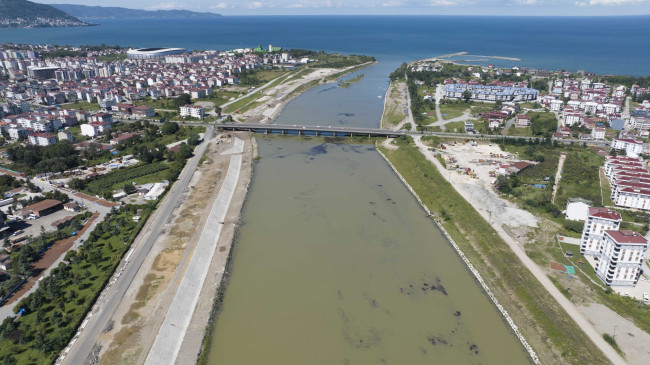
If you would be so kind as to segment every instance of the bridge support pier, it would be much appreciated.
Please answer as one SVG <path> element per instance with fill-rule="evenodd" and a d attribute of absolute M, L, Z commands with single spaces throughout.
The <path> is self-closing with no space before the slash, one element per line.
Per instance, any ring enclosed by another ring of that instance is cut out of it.
<path fill-rule="evenodd" d="M 320 132 L 318 131 L 316 131 L 316 136 L 320 136 Z"/>
<path fill-rule="evenodd" d="M 333 135 L 335 137 L 337 137 L 337 134 L 334 130 Z"/>
<path fill-rule="evenodd" d="M 286 135 L 287 133 L 287 132 L 284 128 L 282 131 L 282 135 Z"/>
<path fill-rule="evenodd" d="M 302 136 L 303 135 L 303 131 L 299 130 L 298 133 L 299 136 Z"/>

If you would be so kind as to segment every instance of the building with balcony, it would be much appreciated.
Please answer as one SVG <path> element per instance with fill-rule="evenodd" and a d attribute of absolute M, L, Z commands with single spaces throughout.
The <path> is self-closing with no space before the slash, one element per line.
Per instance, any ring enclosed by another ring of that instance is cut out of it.
<path fill-rule="evenodd" d="M 640 234 L 636 232 L 627 230 L 608 230 L 604 232 L 604 242 L 601 255 L 597 263 L 595 271 L 598 277 L 608 286 L 635 286 L 641 274 L 641 267 L 647 250 L 648 244 L 647 240 Z"/>
<path fill-rule="evenodd" d="M 600 255 L 604 239 L 604 232 L 608 230 L 618 230 L 622 219 L 620 213 L 603 207 L 589 207 L 587 218 L 584 225 L 581 240 L 580 252 L 584 255 L 589 255 L 596 256 Z"/>

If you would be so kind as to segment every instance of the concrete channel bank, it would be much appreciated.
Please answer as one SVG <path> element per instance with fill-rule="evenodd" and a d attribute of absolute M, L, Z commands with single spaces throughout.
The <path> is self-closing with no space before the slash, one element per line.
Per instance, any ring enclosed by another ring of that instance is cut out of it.
<path fill-rule="evenodd" d="M 426 205 L 422 201 L 419 196 L 397 169 L 383 153 L 376 147 L 377 151 L 388 164 L 403 183 L 417 200 L 420 205 L 433 220 L 445 236 L 461 259 L 466 265 L 477 281 L 481 286 L 490 299 L 500 312 L 527 352 L 532 360 L 536 365 L 541 363 L 535 351 L 529 344 L 505 309 L 500 303 L 480 274 L 474 267 L 439 221 L 435 219 L 433 215 Z"/>

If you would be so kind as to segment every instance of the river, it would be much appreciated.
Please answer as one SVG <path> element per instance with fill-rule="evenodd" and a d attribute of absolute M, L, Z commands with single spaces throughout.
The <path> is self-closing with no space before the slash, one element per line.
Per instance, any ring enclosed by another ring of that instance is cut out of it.
<path fill-rule="evenodd" d="M 276 137 L 258 136 L 260 158 L 243 214 L 244 224 L 234 247 L 231 275 L 210 345 L 209 364 L 505 364 L 529 363 L 523 348 L 441 233 L 371 144 L 355 143 L 330 143 L 322 138 Z M 367 77 L 348 88 L 337 88 L 335 84 L 318 86 L 292 101 L 278 119 L 277 123 L 343 124 L 361 126 L 377 126 L 383 100 L 376 97 L 385 93 L 386 76 L 397 64 L 380 64 L 360 71 Z"/>

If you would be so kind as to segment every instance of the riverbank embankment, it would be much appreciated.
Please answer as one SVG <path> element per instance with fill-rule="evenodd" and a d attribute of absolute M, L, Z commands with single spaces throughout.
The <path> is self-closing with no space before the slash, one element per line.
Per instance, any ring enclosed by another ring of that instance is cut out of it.
<path fill-rule="evenodd" d="M 609 363 L 608 359 L 546 290 L 522 263 L 489 223 L 447 182 L 438 169 L 423 156 L 416 147 L 403 140 L 396 149 L 379 148 L 394 169 L 408 184 L 423 204 L 477 272 L 503 309 L 520 333 L 537 355 L 541 363 Z"/>

